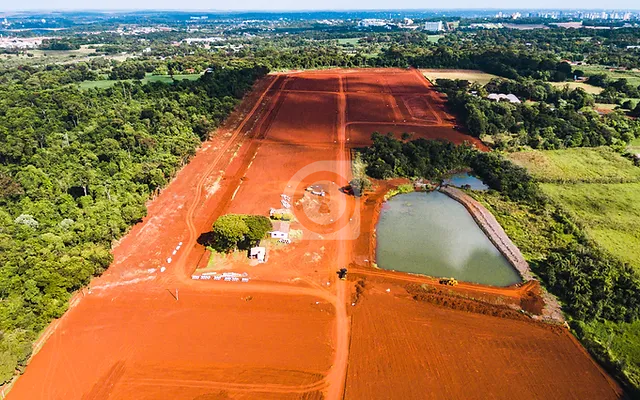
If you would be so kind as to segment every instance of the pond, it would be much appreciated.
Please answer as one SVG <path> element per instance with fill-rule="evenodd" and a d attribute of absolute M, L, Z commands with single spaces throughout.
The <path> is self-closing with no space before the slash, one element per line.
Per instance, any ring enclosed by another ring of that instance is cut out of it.
<path fill-rule="evenodd" d="M 444 183 L 452 186 L 460 188 L 464 185 L 469 185 L 471 189 L 476 190 L 487 190 L 490 188 L 483 182 L 478 178 L 468 173 L 458 173 L 444 179 Z"/>
<path fill-rule="evenodd" d="M 395 196 L 383 205 L 377 228 L 376 262 L 380 268 L 439 277 L 453 277 L 457 280 L 497 286 L 508 286 L 522 281 L 519 274 L 502 255 L 479 227 L 463 205 L 438 191 L 429 193 L 417 192 Z"/>

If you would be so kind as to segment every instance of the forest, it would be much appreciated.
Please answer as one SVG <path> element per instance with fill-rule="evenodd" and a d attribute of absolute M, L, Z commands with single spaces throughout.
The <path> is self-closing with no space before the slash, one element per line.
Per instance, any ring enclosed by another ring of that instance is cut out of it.
<path fill-rule="evenodd" d="M 466 81 L 456 81 L 440 79 L 436 81 L 439 89 L 447 95 L 449 109 L 455 113 L 472 135 L 481 138 L 491 136 L 494 141 L 494 147 L 500 149 L 515 149 L 525 146 L 536 149 L 557 149 L 571 147 L 592 147 L 605 145 L 624 146 L 640 135 L 640 122 L 627 117 L 622 111 L 601 115 L 593 109 L 595 101 L 593 96 L 581 89 L 557 88 L 545 82 L 526 79 L 515 80 L 495 79 L 483 86 L 470 84 Z M 520 103 L 490 100 L 485 97 L 490 93 L 513 93 L 521 99 Z"/>
<path fill-rule="evenodd" d="M 197 147 L 225 118 L 255 81 L 268 71 L 263 67 L 248 64 L 244 67 L 215 66 L 198 80 L 177 82 L 172 84 L 123 82 L 106 89 L 82 90 L 66 82 L 85 79 L 88 69 L 53 67 L 48 70 L 24 68 L 5 72 L 0 79 L 0 243 L 0 383 L 9 380 L 16 369 L 22 369 L 31 351 L 31 343 L 39 332 L 54 318 L 60 317 L 67 308 L 71 293 L 86 285 L 93 276 L 100 275 L 111 263 L 111 244 L 145 216 L 147 200 L 159 191 L 194 154 Z"/>

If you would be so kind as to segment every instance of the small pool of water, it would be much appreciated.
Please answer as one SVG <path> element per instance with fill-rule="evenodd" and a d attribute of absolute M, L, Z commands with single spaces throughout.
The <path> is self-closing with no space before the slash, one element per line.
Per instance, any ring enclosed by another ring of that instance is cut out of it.
<path fill-rule="evenodd" d="M 520 276 L 488 238 L 461 204 L 438 191 L 428 193 L 420 192 L 398 195 L 392 198 L 383 206 L 377 227 L 377 237 L 376 260 L 379 268 L 439 277 L 453 277 L 462 281 L 498 286 L 508 286 L 522 281 Z"/>
<path fill-rule="evenodd" d="M 487 190 L 490 188 L 483 182 L 478 178 L 467 173 L 458 173 L 444 179 L 444 183 L 452 186 L 460 188 L 464 185 L 468 185 L 474 190 Z"/>

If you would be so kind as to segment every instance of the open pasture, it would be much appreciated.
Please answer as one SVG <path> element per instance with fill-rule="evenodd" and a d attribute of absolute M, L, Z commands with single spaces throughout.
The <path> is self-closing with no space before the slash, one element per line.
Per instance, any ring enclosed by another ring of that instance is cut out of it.
<path fill-rule="evenodd" d="M 515 163 L 525 168 L 540 182 L 596 182 L 609 183 L 632 182 L 640 181 L 640 168 L 634 166 L 633 163 L 608 147 L 600 147 L 598 148 L 579 148 L 545 151 L 533 150 L 510 153 L 507 157 Z"/>
<path fill-rule="evenodd" d="M 588 235 L 598 244 L 622 261 L 630 263 L 635 269 L 640 270 L 640 183 L 624 183 L 612 184 L 582 183 L 565 185 L 557 184 L 542 184 L 543 191 L 570 213 L 583 225 Z"/>

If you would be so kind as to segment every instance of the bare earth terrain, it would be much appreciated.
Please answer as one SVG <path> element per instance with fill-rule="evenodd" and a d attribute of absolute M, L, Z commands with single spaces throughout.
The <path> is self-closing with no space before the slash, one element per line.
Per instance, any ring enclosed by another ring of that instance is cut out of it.
<path fill-rule="evenodd" d="M 385 184 L 359 200 L 340 192 L 350 179 L 350 148 L 367 144 L 372 132 L 414 132 L 412 136 L 482 144 L 454 128 L 455 120 L 446 113 L 443 100 L 418 71 L 394 69 L 366 70 L 332 70 L 272 75 L 259 82 L 237 111 L 161 194 L 149 204 L 149 215 L 114 247 L 115 262 L 104 275 L 93 280 L 90 291 L 77 295 L 69 312 L 48 331 L 48 338 L 8 396 L 10 400 L 65 399 L 310 399 L 545 398 L 614 399 L 621 392 L 564 329 L 536 323 L 504 304 L 518 306 L 528 297 L 537 295 L 535 285 L 507 288 L 462 284 L 447 293 L 420 295 L 420 284 L 433 285 L 434 279 L 377 270 L 369 266 L 373 251 L 371 240 Z M 270 207 L 279 207 L 281 194 L 290 194 L 297 220 L 291 228 L 301 231 L 302 238 L 270 252 L 268 263 L 250 267 L 246 262 L 229 262 L 225 270 L 247 274 L 248 282 L 191 279 L 194 272 L 209 257 L 197 240 L 219 216 L 230 212 L 268 215 Z M 324 199 L 311 198 L 304 188 L 320 181 L 328 192 Z M 350 265 L 348 281 L 337 280 L 335 270 Z M 501 308 L 459 299 L 463 297 L 502 304 Z"/>

